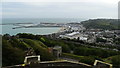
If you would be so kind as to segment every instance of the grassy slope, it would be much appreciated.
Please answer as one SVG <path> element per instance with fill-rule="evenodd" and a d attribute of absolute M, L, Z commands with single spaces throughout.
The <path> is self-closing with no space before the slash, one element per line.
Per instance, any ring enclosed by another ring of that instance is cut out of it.
<path fill-rule="evenodd" d="M 117 19 L 91 19 L 93 20 L 89 20 L 81 22 L 85 27 L 89 29 L 89 28 L 93 28 L 106 29 L 120 29 L 119 24 L 120 26 L 120 24 Z"/>
<path fill-rule="evenodd" d="M 34 35 L 30 36 L 27 36 L 30 34 L 24 34 L 26 35 L 22 35 L 24 36 L 19 38 L 14 38 L 14 37 L 8 40 L 8 39 L 3 38 L 3 48 L 4 52 L 3 50 L 4 54 L 3 56 L 4 61 L 3 63 L 6 67 L 8 63 L 8 65 L 9 65 L 20 64 L 18 63 L 23 63 L 22 59 L 23 61 L 24 59 L 24 53 L 26 52 L 24 52 L 27 47 L 31 47 L 35 50 L 36 54 L 37 54 L 41 55 L 41 59 L 44 60 L 53 60 L 54 58 L 48 51 L 48 49 L 47 51 L 48 46 L 55 46 L 57 44 L 58 46 L 62 46 L 62 48 L 63 52 L 67 52 L 62 54 L 64 55 L 62 56 L 66 57 L 67 55 L 67 57 L 79 60 L 81 62 L 89 64 L 93 64 L 95 59 L 97 58 L 100 59 L 104 59 L 97 56 L 100 56 L 96 54 L 98 54 L 102 55 L 103 54 L 103 56 L 107 54 L 109 54 L 104 58 L 112 56 L 117 55 L 117 52 L 113 51 L 103 50 L 94 48 L 90 48 L 86 46 L 82 46 L 79 44 L 74 44 L 74 43 L 69 41 L 69 43 L 66 42 L 62 40 L 55 40 L 39 36 Z M 76 55 L 72 54 L 69 54 L 69 50 L 70 52 L 72 49 L 75 53 L 76 50 Z M 11 59 L 12 61 L 14 57 L 16 59 L 13 61 L 22 61 L 20 62 L 11 62 Z M 114 58 L 115 60 L 111 62 L 114 63 L 112 62 L 117 62 L 116 58 Z M 18 57 L 21 56 L 23 57 Z M 37 36 L 37 40 L 36 38 Z M 102 51 L 102 54 L 101 53 Z"/>
<path fill-rule="evenodd" d="M 25 55 L 25 52 L 28 47 L 30 47 L 34 49 L 36 53 L 36 54 L 41 55 L 41 60 L 53 60 L 54 58 L 51 53 L 48 52 L 47 46 L 42 43 L 41 41 L 29 39 L 19 39 L 13 38 L 9 40 L 3 38 L 2 43 L 3 43 L 2 47 L 3 53 L 2 57 L 3 55 L 3 66 L 6 66 L 19 64 L 23 63 Z M 13 59 L 14 57 L 14 61 L 12 61 Z"/>

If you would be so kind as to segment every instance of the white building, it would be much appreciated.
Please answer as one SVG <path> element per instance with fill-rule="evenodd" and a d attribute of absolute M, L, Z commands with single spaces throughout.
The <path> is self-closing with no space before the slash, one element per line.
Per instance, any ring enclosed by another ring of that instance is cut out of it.
<path fill-rule="evenodd" d="M 73 39 L 77 39 L 85 41 L 87 41 L 88 37 L 88 35 L 82 34 L 81 34 L 78 32 L 72 32 L 74 33 L 70 33 L 65 35 L 60 35 L 61 38 L 66 38 Z"/>

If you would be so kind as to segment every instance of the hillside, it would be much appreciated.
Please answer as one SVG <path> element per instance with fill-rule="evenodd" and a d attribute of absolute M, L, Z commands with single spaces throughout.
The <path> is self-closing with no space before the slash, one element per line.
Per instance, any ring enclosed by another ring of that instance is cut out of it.
<path fill-rule="evenodd" d="M 3 52 L 2 56 L 3 58 L 2 62 L 3 66 L 7 66 L 19 64 L 22 64 L 24 60 L 24 58 L 26 54 L 26 50 L 29 48 L 35 49 L 34 50 L 36 54 L 41 56 L 41 60 L 44 61 L 55 60 L 54 56 L 48 51 L 48 47 L 58 46 L 62 46 L 62 50 L 63 54 L 62 57 L 65 57 L 75 59 L 81 62 L 85 63 L 90 64 L 92 65 L 96 58 L 97 59 L 104 60 L 104 59 L 112 56 L 119 55 L 120 55 L 120 51 L 108 50 L 98 48 L 94 48 L 90 46 L 98 46 L 94 44 L 83 44 L 79 41 L 60 39 L 54 39 L 48 38 L 45 36 L 37 35 L 22 33 L 23 34 L 18 34 L 14 36 L 9 36 L 11 35 L 6 34 L 2 36 L 2 48 Z M 120 62 L 116 60 L 117 58 L 118 57 L 114 57 L 115 60 L 112 61 L 111 60 L 107 59 L 104 61 L 111 61 L 111 62 L 109 63 L 114 63 L 118 62 L 119 63 L 115 65 L 119 65 Z M 71 51 L 73 51 L 72 55 L 71 52 Z M 14 62 L 13 60 L 14 58 Z"/>
<path fill-rule="evenodd" d="M 95 28 L 100 29 L 109 29 L 107 30 L 116 29 L 120 29 L 120 24 L 117 19 L 90 19 L 88 20 L 80 22 L 84 25 L 83 26 L 87 28 L 87 29 L 92 28 L 97 29 Z"/>
<path fill-rule="evenodd" d="M 18 38 L 15 36 L 10 36 L 6 34 L 6 36 L 5 34 L 2 38 L 2 53 L 3 51 L 2 58 L 3 56 L 2 60 L 3 58 L 2 62 L 3 66 L 7 66 L 19 64 L 23 64 L 24 58 L 25 58 L 27 49 L 30 48 L 34 49 L 34 50 L 36 54 L 41 56 L 41 60 L 43 61 L 46 60 L 44 61 L 50 60 L 54 60 L 54 58 L 52 54 L 48 52 L 47 46 L 45 45 L 40 41 L 32 39 Z"/>

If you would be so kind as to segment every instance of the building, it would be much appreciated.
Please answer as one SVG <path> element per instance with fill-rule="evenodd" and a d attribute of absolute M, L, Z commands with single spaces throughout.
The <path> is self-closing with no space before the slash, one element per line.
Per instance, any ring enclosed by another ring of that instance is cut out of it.
<path fill-rule="evenodd" d="M 50 47 L 49 46 L 48 51 L 53 54 L 56 58 L 59 58 L 62 54 L 62 47 L 60 46 L 53 46 L 55 47 Z"/>
<path fill-rule="evenodd" d="M 64 35 L 60 35 L 60 38 L 65 38 L 74 39 L 81 40 L 87 42 L 88 40 L 88 35 L 77 32 L 73 32 L 73 33 L 66 34 Z"/>
<path fill-rule="evenodd" d="M 60 46 L 56 46 L 54 47 L 53 48 L 53 55 L 58 58 L 62 55 L 62 47 Z"/>

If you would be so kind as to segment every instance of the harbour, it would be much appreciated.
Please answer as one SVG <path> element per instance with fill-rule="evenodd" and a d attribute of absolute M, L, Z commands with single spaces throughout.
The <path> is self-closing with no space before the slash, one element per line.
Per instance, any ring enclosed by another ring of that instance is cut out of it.
<path fill-rule="evenodd" d="M 80 22 L 80 21 L 85 19 L 81 19 L 77 18 L 79 19 L 75 18 L 77 19 L 71 18 L 15 18 L 17 19 L 9 18 L 4 18 L 6 19 L 3 18 L 1 23 L 4 25 L 0 25 L 0 26 L 2 29 L 1 30 L 1 34 L 5 34 L 16 35 L 18 33 L 29 33 L 34 34 L 45 35 L 49 34 L 56 33 L 62 28 L 60 27 L 44 27 L 46 26 L 39 28 L 41 27 L 37 27 L 35 26 L 41 22 L 42 23 L 49 23 L 47 22 L 52 23 L 61 23 L 65 24 L 63 23 L 76 22 L 74 21 Z M 30 26 L 32 27 L 28 27 L 28 25 Z M 18 28 L 16 29 L 13 28 Z M 27 24 L 24 24 L 25 23 Z"/>

